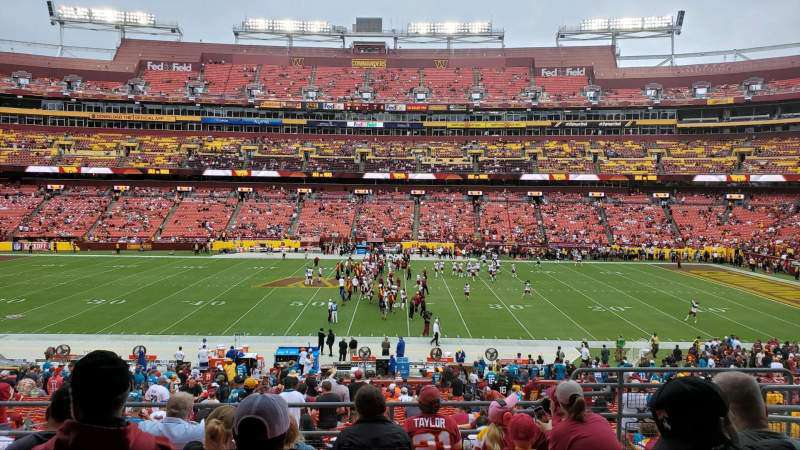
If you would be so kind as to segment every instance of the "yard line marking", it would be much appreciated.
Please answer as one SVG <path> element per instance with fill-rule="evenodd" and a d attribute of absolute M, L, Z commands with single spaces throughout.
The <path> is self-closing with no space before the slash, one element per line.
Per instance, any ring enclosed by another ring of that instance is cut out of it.
<path fill-rule="evenodd" d="M 182 289 L 166 297 L 161 298 L 157 302 L 147 305 L 122 319 L 121 319 L 114 323 L 109 325 L 98 331 L 94 334 L 99 334 L 104 331 L 125 321 L 161 303 L 165 300 L 211 277 L 216 276 L 230 269 L 239 265 L 240 264 L 234 264 L 225 268 L 224 268 L 194 282 L 186 286 Z M 186 270 L 192 270 L 191 268 Z"/>
<path fill-rule="evenodd" d="M 487 287 L 490 291 L 501 303 L 511 315 L 514 319 L 525 331 L 532 340 L 535 339 L 527 328 L 517 317 L 505 303 L 494 291 L 489 285 L 483 278 L 478 277 Z"/>
<path fill-rule="evenodd" d="M 712 311 L 707 311 L 714 315 L 731 322 L 736 324 L 742 327 L 747 328 L 763 336 L 767 336 L 771 334 L 749 326 L 728 317 L 719 314 Z M 686 300 L 675 295 L 661 289 L 657 288 L 653 286 L 647 286 L 652 289 L 656 290 L 679 300 L 684 301 Z M 628 278 L 626 278 L 637 283 L 644 285 L 644 283 Z M 645 271 L 641 273 L 646 273 Z"/>
<path fill-rule="evenodd" d="M 441 279 L 445 286 L 452 301 L 470 338 L 472 338 L 472 335 L 461 312 L 447 283 L 444 279 L 444 275 Z M 410 330 L 409 333 L 410 335 Z"/>
<path fill-rule="evenodd" d="M 234 326 L 238 323 L 258 306 L 267 298 L 275 292 L 276 288 L 272 288 L 268 293 L 261 297 L 261 299 L 251 307 L 248 311 L 241 315 L 231 324 L 223 330 L 222 335 L 224 335 Z M 290 276 L 294 275 L 297 271 L 306 266 L 301 264 L 296 270 L 289 275 Z"/>
<path fill-rule="evenodd" d="M 306 302 L 306 303 L 301 311 L 294 320 L 287 328 L 283 336 L 288 336 L 290 330 L 299 319 L 299 318 L 303 316 L 304 312 L 313 301 L 322 288 L 323 287 L 319 287 L 314 293 Z"/>
<path fill-rule="evenodd" d="M 225 335 L 231 328 L 237 324 L 246 316 L 251 312 L 273 293 L 277 290 L 274 288 L 266 294 L 246 312 L 238 318 L 232 323 L 224 329 L 221 335 Z"/>
<path fill-rule="evenodd" d="M 135 292 L 158 283 L 162 282 L 167 279 L 186 272 L 191 269 L 186 269 L 182 271 L 171 275 L 165 276 L 145 285 L 139 287 L 131 291 L 126 292 L 113 298 L 112 300 L 116 300 L 133 292 Z M 42 330 L 46 329 L 70 319 L 78 316 L 84 313 L 97 308 L 104 305 L 102 304 L 98 304 L 93 306 L 72 315 L 66 317 L 58 321 L 46 326 L 33 331 L 33 333 L 37 333 Z"/>
<path fill-rule="evenodd" d="M 606 310 L 605 306 L 595 300 L 591 297 L 579 290 L 574 288 L 556 277 L 545 273 L 545 275 L 568 287 L 569 289 L 574 291 L 586 298 L 595 304 L 602 307 Z M 634 323 L 626 319 L 614 311 L 607 310 L 625 322 L 644 333 L 645 339 L 649 336 L 649 333 Z M 564 265 L 569 269 L 568 264 Z"/>
<path fill-rule="evenodd" d="M 33 293 L 42 291 L 54 287 L 59 286 L 101 274 L 121 269 L 122 268 L 112 268 L 107 270 L 87 275 L 82 277 L 76 278 L 43 288 L 31 291 L 25 294 L 29 295 Z M 96 266 L 102 264 L 102 260 L 100 263 L 69 269 L 57 274 L 52 274 L 52 276 L 63 276 L 77 271 L 79 272 Z M 29 279 L 24 279 L 24 280 L 9 284 L 4 287 L 8 288 L 16 285 L 28 283 Z"/>
<path fill-rule="evenodd" d="M 163 268 L 170 266 L 167 264 L 161 267 L 161 265 L 149 268 L 141 272 L 134 273 L 97 285 L 92 286 L 64 297 L 62 297 L 57 300 L 41 305 L 35 307 L 20 313 L 24 315 L 34 311 L 60 302 L 67 299 L 86 292 L 110 284 L 115 283 L 127 278 L 145 273 L 155 269 Z M 46 288 L 47 289 L 53 288 L 53 286 Z M 111 269 L 115 271 L 120 269 Z M 30 296 L 30 293 L 25 294 Z M 105 273 L 106 271 L 99 273 Z M 41 289 L 40 291 L 45 289 Z"/>
<path fill-rule="evenodd" d="M 202 309 L 207 305 L 233 289 L 238 286 L 243 282 L 264 271 L 266 269 L 261 269 L 245 277 L 225 290 L 215 296 L 209 300 L 204 304 L 191 311 L 178 320 L 174 322 L 170 325 L 159 332 L 158 334 L 163 334 L 167 331 L 190 317 Z M 247 261 L 244 258 L 243 261 Z M 238 266 L 240 263 L 234 266 Z"/>
<path fill-rule="evenodd" d="M 705 330 L 699 328 L 670 314 L 631 295 L 627 292 L 620 289 L 612 285 L 590 275 L 588 275 L 574 269 L 567 267 L 569 269 L 594 281 L 609 287 L 614 290 L 644 305 L 653 309 L 670 318 L 695 330 L 712 337 L 713 334 Z M 617 274 L 611 276 L 618 276 L 627 279 L 629 279 L 622 275 Z"/>
<path fill-rule="evenodd" d="M 356 303 L 353 314 L 350 321 L 346 334 L 348 335 L 350 334 L 352 325 L 357 312 L 358 307 L 361 301 L 361 300 L 360 296 Z"/>
<path fill-rule="evenodd" d="M 587 335 L 593 340 L 597 340 L 597 338 L 585 328 L 581 325 L 552 302 L 548 299 L 536 289 L 531 290 L 538 295 L 565 317 L 583 331 Z"/>
<path fill-rule="evenodd" d="M 797 306 L 775 300 L 765 296 L 731 285 L 726 284 L 715 280 L 700 277 L 689 272 L 677 271 L 682 275 L 689 276 L 696 279 L 709 282 L 728 288 L 734 289 L 744 293 L 756 296 L 770 301 L 774 303 L 787 306 L 797 309 L 799 308 Z M 738 306 L 766 315 L 774 319 L 793 326 L 800 326 L 796 322 L 788 321 L 777 316 L 763 312 L 719 295 L 708 292 L 708 294 L 735 304 Z M 703 292 L 700 288 L 686 285 L 687 287 L 696 291 Z M 663 270 L 668 270 L 661 267 L 654 266 Z M 657 277 L 665 280 L 669 280 L 667 278 L 661 277 Z"/>

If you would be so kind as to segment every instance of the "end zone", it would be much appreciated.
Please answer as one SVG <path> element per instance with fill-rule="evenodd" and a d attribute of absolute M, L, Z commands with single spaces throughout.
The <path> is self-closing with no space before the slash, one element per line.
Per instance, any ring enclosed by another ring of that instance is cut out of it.
<path fill-rule="evenodd" d="M 795 286 L 776 280 L 772 280 L 745 273 L 711 265 L 694 265 L 687 264 L 679 272 L 675 266 L 670 268 L 681 273 L 749 292 L 762 297 L 796 307 L 800 307 L 800 286 Z"/>

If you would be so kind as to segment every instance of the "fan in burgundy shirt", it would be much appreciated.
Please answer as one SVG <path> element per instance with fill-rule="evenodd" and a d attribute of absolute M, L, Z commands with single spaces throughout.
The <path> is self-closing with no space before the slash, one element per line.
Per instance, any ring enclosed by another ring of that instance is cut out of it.
<path fill-rule="evenodd" d="M 419 395 L 419 408 L 423 414 L 407 418 L 404 427 L 412 441 L 413 449 L 422 450 L 448 448 L 452 450 L 460 450 L 462 446 L 459 428 L 452 416 L 445 416 L 438 414 L 441 403 L 441 392 L 434 385 L 424 386 Z"/>

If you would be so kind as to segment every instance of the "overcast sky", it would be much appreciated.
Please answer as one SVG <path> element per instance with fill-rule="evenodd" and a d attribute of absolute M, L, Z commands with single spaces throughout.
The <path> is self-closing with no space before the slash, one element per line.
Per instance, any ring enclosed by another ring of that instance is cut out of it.
<path fill-rule="evenodd" d="M 233 43 L 231 26 L 247 17 L 286 18 L 325 20 L 335 25 L 352 25 L 355 17 L 384 17 L 384 29 L 404 29 L 407 23 L 415 21 L 454 21 L 491 20 L 496 27 L 506 29 L 506 46 L 553 46 L 558 25 L 577 24 L 584 18 L 654 15 L 675 15 L 680 9 L 687 10 L 682 35 L 676 39 L 676 52 L 687 52 L 739 48 L 795 42 L 800 42 L 800 0 L 695 0 L 673 1 L 629 0 L 458 0 L 279 0 L 76 0 L 62 3 L 68 5 L 112 7 L 125 10 L 144 10 L 154 13 L 160 21 L 179 22 L 184 32 L 184 40 Z M 48 24 L 45 0 L 0 0 L 0 39 L 55 43 L 58 38 L 57 28 Z M 66 44 L 96 47 L 114 47 L 117 38 L 115 34 L 67 30 Z M 669 52 L 669 43 L 665 40 L 625 41 L 620 44 L 622 55 Z M 779 54 L 799 54 L 797 49 Z M 7 43 L 0 46 L 4 50 L 10 50 Z M 47 50 L 36 51 L 46 54 Z"/>

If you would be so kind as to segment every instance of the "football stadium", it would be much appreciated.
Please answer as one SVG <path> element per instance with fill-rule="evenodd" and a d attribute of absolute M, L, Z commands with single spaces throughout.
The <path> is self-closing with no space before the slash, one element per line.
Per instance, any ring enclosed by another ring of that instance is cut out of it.
<path fill-rule="evenodd" d="M 110 1 L 103 3 L 30 2 L 0 16 L 0 450 L 477 449 L 481 450 L 742 449 L 800 449 L 800 74 L 800 9 L 792 2 L 776 2 L 767 14 L 758 4 L 662 2 L 658 5 L 578 1 L 543 12 L 512 0 L 483 15 L 478 4 L 411 2 L 403 8 L 349 0 L 278 6 L 274 12 L 246 0 L 196 11 L 196 2 Z"/>

